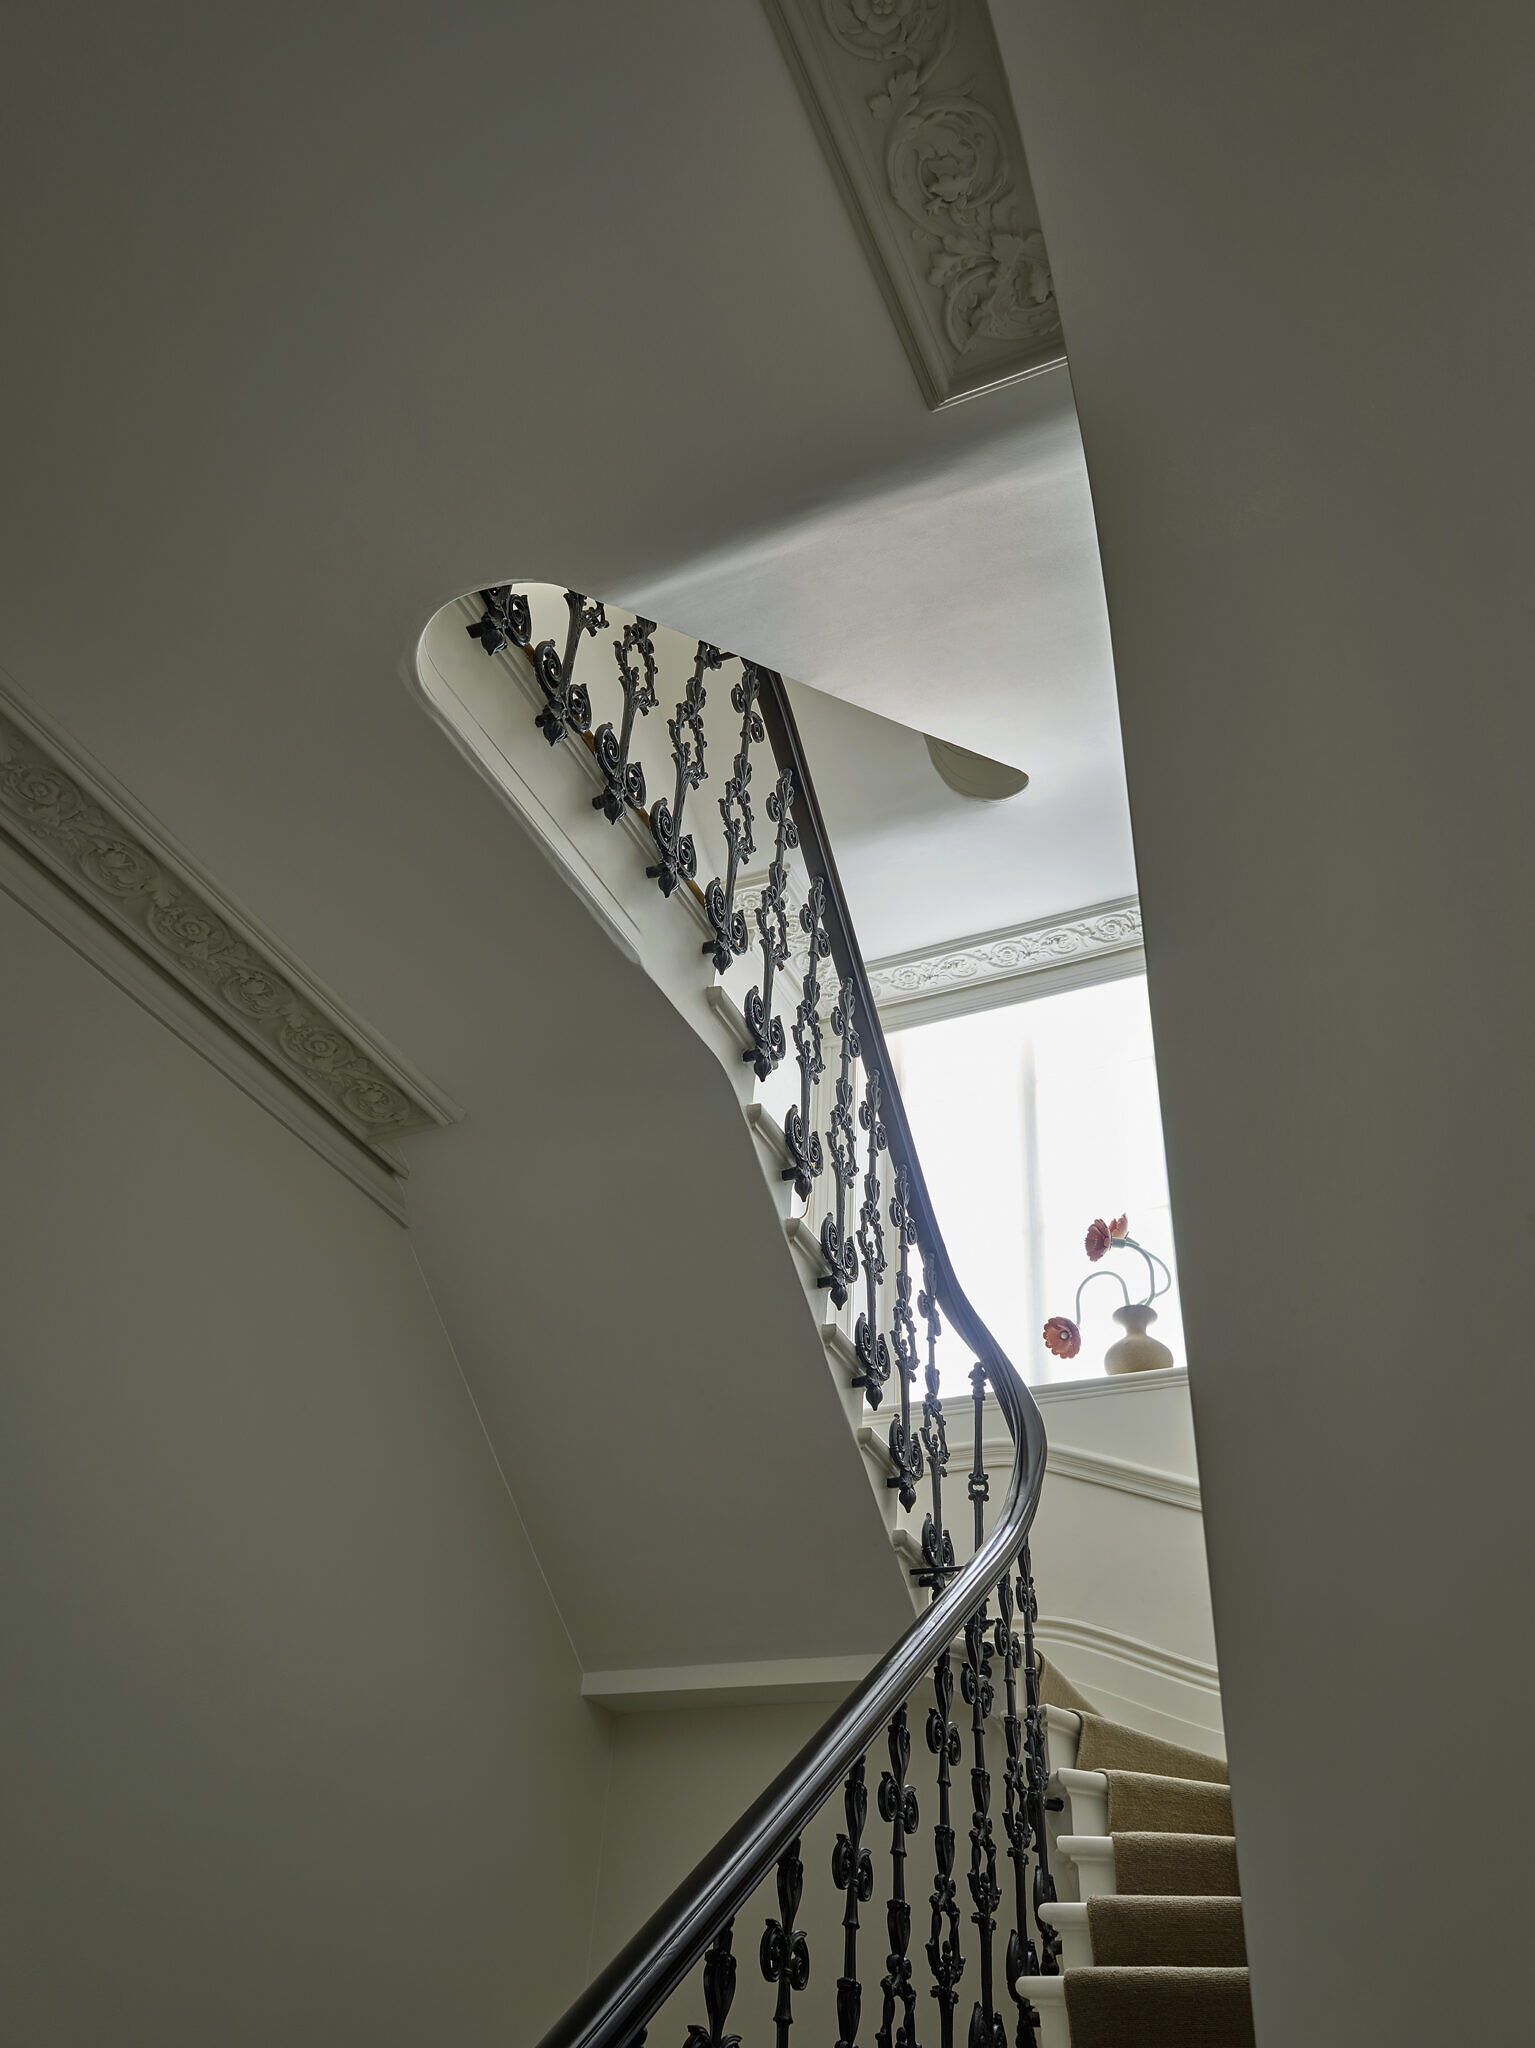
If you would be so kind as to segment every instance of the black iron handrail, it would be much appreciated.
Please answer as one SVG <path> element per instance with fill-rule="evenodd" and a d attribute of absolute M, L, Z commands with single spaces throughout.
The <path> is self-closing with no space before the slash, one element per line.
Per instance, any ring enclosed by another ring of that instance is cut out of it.
<path fill-rule="evenodd" d="M 958 1284 L 920 1165 L 799 734 L 781 676 L 763 669 L 762 712 L 773 754 L 793 779 L 794 818 L 808 870 L 823 879 L 833 959 L 858 1002 L 864 1059 L 883 1076 L 882 1105 L 893 1155 L 910 1175 L 909 1205 L 925 1258 L 928 1288 L 992 1386 L 1015 1444 L 1012 1472 L 993 1527 L 973 1555 L 757 1800 L 749 1807 L 544 2037 L 539 2048 L 629 2048 L 658 2008 L 682 1982 L 719 1930 L 736 1914 L 988 1595 L 1024 1545 L 1037 1506 L 1045 1474 L 1046 1440 L 1042 1416 L 1029 1391 Z"/>

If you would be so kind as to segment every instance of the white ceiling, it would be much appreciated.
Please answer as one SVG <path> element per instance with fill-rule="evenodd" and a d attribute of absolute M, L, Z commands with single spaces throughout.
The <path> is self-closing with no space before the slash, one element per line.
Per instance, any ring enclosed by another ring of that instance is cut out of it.
<path fill-rule="evenodd" d="M 1051 372 L 1037 380 L 1038 420 L 929 475 L 794 522 L 624 595 L 645 612 L 763 659 L 812 687 L 795 700 L 865 950 L 871 958 L 1133 894 L 1135 879 L 1107 619 L 1086 470 L 1067 379 Z M 925 730 L 1028 770 L 1032 784 L 1021 795 L 995 805 L 960 798 L 942 784 L 918 735 Z"/>

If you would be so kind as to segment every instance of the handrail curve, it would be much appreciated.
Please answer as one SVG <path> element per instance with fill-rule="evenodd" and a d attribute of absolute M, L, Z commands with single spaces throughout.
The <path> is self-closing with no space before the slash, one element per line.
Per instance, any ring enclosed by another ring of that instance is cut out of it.
<path fill-rule="evenodd" d="M 651 2017 L 688 1975 L 720 1928 L 737 1913 L 996 1585 L 1024 1544 L 1036 1511 L 1045 1475 L 1046 1435 L 1038 1404 L 959 1285 L 936 1217 L 899 1090 L 803 748 L 781 675 L 761 668 L 763 716 L 773 753 L 793 777 L 795 822 L 808 868 L 823 879 L 828 902 L 827 926 L 836 967 L 855 992 L 864 1056 L 883 1077 L 882 1109 L 893 1155 L 905 1166 L 930 1289 L 948 1322 L 986 1374 L 1014 1440 L 1014 1461 L 993 1529 L 941 1592 L 542 2039 L 539 2048 L 633 2048 Z"/>

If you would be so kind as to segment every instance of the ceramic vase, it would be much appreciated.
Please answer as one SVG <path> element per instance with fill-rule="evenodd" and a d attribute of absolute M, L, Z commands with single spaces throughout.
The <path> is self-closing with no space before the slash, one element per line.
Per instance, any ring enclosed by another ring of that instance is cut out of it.
<path fill-rule="evenodd" d="M 1148 1304 L 1132 1304 L 1113 1310 L 1113 1319 L 1127 1332 L 1106 1351 L 1104 1362 L 1106 1372 L 1112 1376 L 1171 1367 L 1175 1360 L 1167 1346 L 1147 1333 L 1147 1326 L 1156 1320 L 1156 1311 Z"/>

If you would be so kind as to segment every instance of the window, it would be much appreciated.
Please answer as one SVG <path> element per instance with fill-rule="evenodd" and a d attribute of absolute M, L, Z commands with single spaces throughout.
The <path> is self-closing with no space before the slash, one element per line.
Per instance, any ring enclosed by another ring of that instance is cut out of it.
<path fill-rule="evenodd" d="M 900 1031 L 891 1037 L 892 1059 L 939 1219 L 961 1284 L 1015 1365 L 1030 1382 L 1087 1378 L 1102 1372 L 1103 1352 L 1121 1333 L 1111 1314 L 1124 1298 L 1112 1281 L 1096 1280 L 1082 1296 L 1082 1354 L 1064 1362 L 1045 1352 L 1041 1332 L 1047 1315 L 1073 1316 L 1077 1285 L 1089 1271 L 1120 1271 L 1135 1301 L 1146 1293 L 1145 1263 L 1135 1252 L 1112 1253 L 1094 1268 L 1083 1250 L 1086 1227 L 1095 1218 L 1128 1214 L 1130 1234 L 1163 1257 L 1173 1275 L 1173 1289 L 1158 1300 L 1155 1334 L 1186 1363 L 1145 976 L 1136 976 Z M 969 1360 L 953 1342 L 940 1349 L 946 1386 L 968 1372 Z"/>

